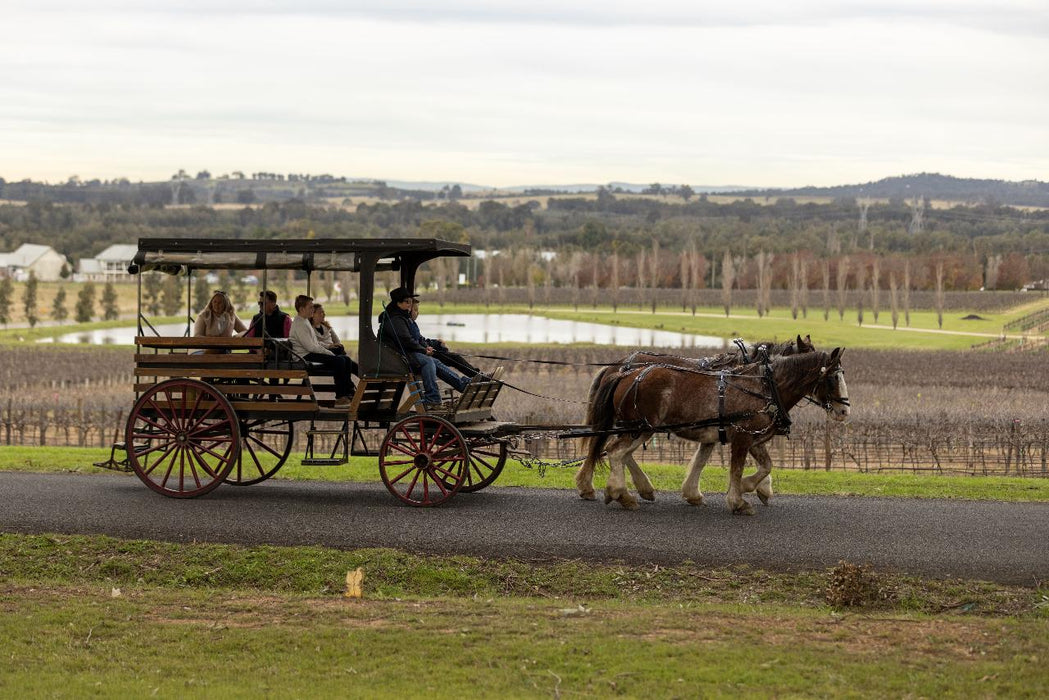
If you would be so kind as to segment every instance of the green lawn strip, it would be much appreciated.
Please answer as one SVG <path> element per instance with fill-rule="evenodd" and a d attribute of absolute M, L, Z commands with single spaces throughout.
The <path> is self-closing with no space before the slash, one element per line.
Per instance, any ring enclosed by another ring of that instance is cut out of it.
<path fill-rule="evenodd" d="M 0 581 L 47 585 L 92 585 L 194 589 L 250 590 L 319 596 L 338 596 L 345 588 L 346 572 L 360 568 L 365 572 L 364 592 L 367 598 L 453 597 L 472 598 L 515 597 L 572 598 L 578 602 L 603 600 L 719 604 L 768 604 L 827 609 L 833 584 L 842 575 L 834 569 L 824 572 L 770 573 L 743 566 L 709 569 L 686 562 L 676 566 L 633 566 L 575 561 L 528 561 L 457 556 L 426 556 L 390 549 L 341 550 L 317 546 L 282 547 L 124 540 L 98 535 L 25 535 L 0 533 Z M 868 570 L 846 586 L 858 591 L 856 609 L 932 613 L 961 609 L 975 615 L 1030 615 L 1049 618 L 1049 606 L 1042 590 L 959 579 L 925 579 Z"/>
<path fill-rule="evenodd" d="M 1022 477 L 976 476 L 942 476 L 906 473 L 865 473 L 842 471 L 812 471 L 773 469 L 774 491 L 780 494 L 947 498 L 1025 502 L 1049 502 L 1049 479 Z M 53 447 L 0 447 L 0 470 L 36 472 L 114 473 L 91 465 L 109 457 L 109 449 Z M 301 456 L 293 456 L 274 478 L 304 480 L 378 482 L 379 475 L 376 458 L 354 457 L 345 465 L 322 467 L 301 465 Z M 494 485 L 562 489 L 575 492 L 574 467 L 529 468 L 511 459 Z M 659 493 L 658 498 L 678 498 L 685 473 L 685 466 L 641 463 Z M 727 486 L 727 469 L 709 466 L 703 471 L 702 486 L 705 492 L 723 493 Z M 602 489 L 608 469 L 600 468 L 595 475 L 595 484 L 598 490 Z"/>
<path fill-rule="evenodd" d="M 1049 681 L 1040 662 L 1049 652 L 1049 618 L 1041 605 L 1043 592 L 974 582 L 909 580 L 880 574 L 880 585 L 897 591 L 896 602 L 836 611 L 821 600 L 828 574 L 775 575 L 744 569 L 706 570 L 687 565 L 669 568 L 421 557 L 387 550 L 338 551 L 319 548 L 240 547 L 123 541 L 100 537 L 2 535 L 0 539 L 0 632 L 6 642 L 0 660 L 0 691 L 28 694 L 183 695 L 300 695 L 307 687 L 313 696 L 526 696 L 576 693 L 676 696 L 725 695 L 754 690 L 766 695 L 890 694 L 1043 695 Z M 345 571 L 359 566 L 366 570 L 363 601 L 341 597 Z"/>

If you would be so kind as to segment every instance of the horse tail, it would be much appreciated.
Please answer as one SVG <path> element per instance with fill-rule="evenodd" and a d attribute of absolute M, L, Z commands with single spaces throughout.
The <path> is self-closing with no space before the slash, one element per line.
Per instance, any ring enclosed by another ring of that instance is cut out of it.
<path fill-rule="evenodd" d="M 615 409 L 614 400 L 615 392 L 624 375 L 620 374 L 609 378 L 597 386 L 588 403 L 587 416 L 587 424 L 591 431 L 606 431 L 612 427 L 615 421 Z M 588 437 L 587 454 L 582 468 L 592 470 L 600 459 L 609 437 L 606 433 Z"/>

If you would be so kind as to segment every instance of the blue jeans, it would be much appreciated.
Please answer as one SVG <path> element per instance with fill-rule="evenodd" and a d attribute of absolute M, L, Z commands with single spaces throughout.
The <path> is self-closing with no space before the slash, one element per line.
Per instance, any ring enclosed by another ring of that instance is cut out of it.
<path fill-rule="evenodd" d="M 458 375 L 441 362 L 433 357 L 422 353 L 411 353 L 413 362 L 419 365 L 423 383 L 424 391 L 423 401 L 428 404 L 439 404 L 441 400 L 441 395 L 437 385 L 437 377 L 460 391 L 464 389 L 470 379 Z"/>

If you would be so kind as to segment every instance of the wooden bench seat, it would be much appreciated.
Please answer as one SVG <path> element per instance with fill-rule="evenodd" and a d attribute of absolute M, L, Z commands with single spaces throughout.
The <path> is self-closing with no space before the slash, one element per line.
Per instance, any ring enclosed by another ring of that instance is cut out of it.
<path fill-rule="evenodd" d="M 163 349 L 184 349 L 188 350 L 201 349 L 261 349 L 264 345 L 264 338 L 243 337 L 162 337 L 136 336 L 135 341 L 136 345 L 140 347 Z"/>

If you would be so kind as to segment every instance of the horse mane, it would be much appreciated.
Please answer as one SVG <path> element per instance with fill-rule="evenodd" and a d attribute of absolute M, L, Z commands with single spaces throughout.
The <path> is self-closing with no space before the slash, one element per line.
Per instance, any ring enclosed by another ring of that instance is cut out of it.
<path fill-rule="evenodd" d="M 780 391 L 793 391 L 812 384 L 822 376 L 824 368 L 830 368 L 832 354 L 824 351 L 813 351 L 813 352 L 790 355 L 783 355 L 773 358 L 772 363 L 773 372 L 779 383 Z M 782 369 L 782 374 L 777 373 L 776 369 Z"/>

